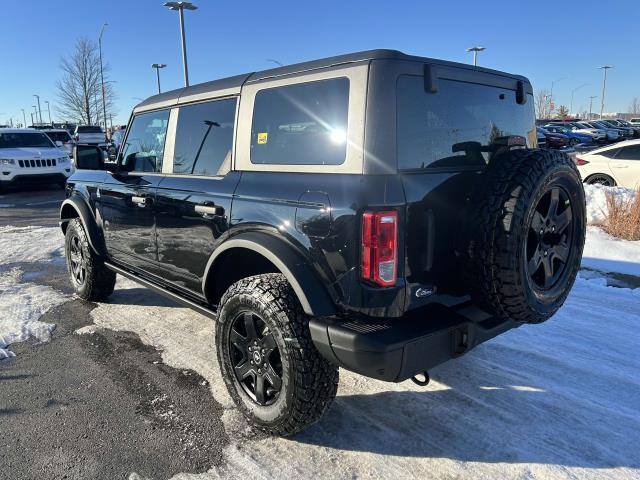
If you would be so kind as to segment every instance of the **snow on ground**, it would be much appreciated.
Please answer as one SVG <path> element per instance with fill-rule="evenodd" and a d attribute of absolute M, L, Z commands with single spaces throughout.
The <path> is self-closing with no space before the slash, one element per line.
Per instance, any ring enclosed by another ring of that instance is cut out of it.
<path fill-rule="evenodd" d="M 40 262 L 50 260 L 52 256 L 61 256 L 63 253 L 63 246 L 64 238 L 60 229 L 56 227 L 46 227 L 34 226 L 20 227 L 8 225 L 6 226 L 0 226 L 0 266 L 12 263 L 23 262 Z"/>
<path fill-rule="evenodd" d="M 51 333 L 54 329 L 55 325 L 38 321 L 38 318 L 51 308 L 65 302 L 67 297 L 49 287 L 37 285 L 30 283 L 22 283 L 21 279 L 22 273 L 19 269 L 13 268 L 7 272 L 3 272 L 0 276 L 0 360 L 14 355 L 7 347 L 13 343 L 25 341 L 32 337 L 39 342 L 49 341 Z"/>
<path fill-rule="evenodd" d="M 25 227 L 4 226 L 0 228 L 0 360 L 14 355 L 8 348 L 9 344 L 25 341 L 32 337 L 39 342 L 48 341 L 55 325 L 38 322 L 39 317 L 51 308 L 66 301 L 68 297 L 51 288 L 22 281 L 22 271 L 18 268 L 10 268 L 11 264 L 23 262 L 44 262 L 60 256 L 62 250 L 61 243 L 62 238 L 59 229 L 51 227 Z"/>
<path fill-rule="evenodd" d="M 162 351 L 163 361 L 175 367 L 194 369 L 209 381 L 213 396 L 227 409 L 224 418 L 230 438 L 237 440 L 225 450 L 226 461 L 222 467 L 201 475 L 177 475 L 175 479 L 253 478 L 368 477 L 381 478 L 432 477 L 517 478 L 640 478 L 640 356 L 633 354 L 637 349 L 637 326 L 640 322 L 640 290 L 606 287 L 602 279 L 588 280 L 579 278 L 563 309 L 544 325 L 521 327 L 480 346 L 466 356 L 433 369 L 433 383 L 424 389 L 409 382 L 392 384 L 369 379 L 341 370 L 341 383 L 336 403 L 318 425 L 291 439 L 269 438 L 256 440 L 244 438 L 245 425 L 232 404 L 218 372 L 213 339 L 213 321 L 186 309 L 170 307 L 168 303 L 129 281 L 120 280 L 110 304 L 101 304 L 91 313 L 96 326 L 84 327 L 83 333 L 99 327 L 132 331 Z"/>
<path fill-rule="evenodd" d="M 582 266 L 587 268 L 596 270 L 607 273 L 614 272 L 640 277 L 640 241 L 630 241 L 613 237 L 597 227 L 588 226 L 585 247 L 583 255 Z"/>

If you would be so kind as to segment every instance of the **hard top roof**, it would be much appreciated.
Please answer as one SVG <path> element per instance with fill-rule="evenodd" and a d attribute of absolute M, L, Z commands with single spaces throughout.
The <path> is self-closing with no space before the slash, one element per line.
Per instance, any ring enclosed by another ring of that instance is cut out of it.
<path fill-rule="evenodd" d="M 215 92 L 227 90 L 238 90 L 246 83 L 253 83 L 270 78 L 296 74 L 302 74 L 314 70 L 347 64 L 364 63 L 374 60 L 389 60 L 408 61 L 451 66 L 501 75 L 515 78 L 529 82 L 526 78 L 521 76 L 493 70 L 482 67 L 419 56 L 409 55 L 396 50 L 384 49 L 376 49 L 330 57 L 284 66 L 266 70 L 234 76 L 168 91 L 152 96 L 135 106 L 134 110 L 149 110 L 155 108 L 166 107 Z"/>

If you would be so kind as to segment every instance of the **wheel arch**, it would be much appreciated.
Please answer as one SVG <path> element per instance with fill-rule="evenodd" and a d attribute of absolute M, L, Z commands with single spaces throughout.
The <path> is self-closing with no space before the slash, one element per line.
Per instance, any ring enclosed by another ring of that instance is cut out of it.
<path fill-rule="evenodd" d="M 247 232 L 231 238 L 220 245 L 210 257 L 206 267 L 203 281 L 202 290 L 209 303 L 216 304 L 230 285 L 245 277 L 265 273 L 282 273 L 292 287 L 305 313 L 314 316 L 330 316 L 336 313 L 335 304 L 330 293 L 322 282 L 312 266 L 291 245 L 280 239 L 263 232 Z"/>
<path fill-rule="evenodd" d="M 99 255 L 104 255 L 104 249 L 103 244 L 96 220 L 89 207 L 83 199 L 80 199 L 75 196 L 64 200 L 61 205 L 60 210 L 60 226 L 64 235 L 70 221 L 75 218 L 79 218 L 87 235 L 91 248 Z"/>
<path fill-rule="evenodd" d="M 616 186 L 620 184 L 619 183 L 615 177 L 610 173 L 603 171 L 601 172 L 595 172 L 588 175 L 584 180 L 584 184 L 589 184 L 590 180 L 594 177 L 599 176 L 604 176 L 608 177 L 612 180 L 613 184 L 612 186 Z"/>

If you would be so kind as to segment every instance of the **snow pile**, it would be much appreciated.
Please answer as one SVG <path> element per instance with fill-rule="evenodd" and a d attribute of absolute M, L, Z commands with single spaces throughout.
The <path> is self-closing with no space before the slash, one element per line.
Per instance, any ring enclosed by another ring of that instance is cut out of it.
<path fill-rule="evenodd" d="M 8 225 L 9 226 L 0 226 L 0 265 L 19 262 L 38 262 L 47 261 L 53 256 L 61 256 L 63 251 L 63 236 L 61 230 L 55 227 L 46 227 L 34 226 L 20 227 Z"/>
<path fill-rule="evenodd" d="M 592 225 L 602 225 L 605 221 L 607 214 L 606 193 L 611 194 L 618 198 L 622 198 L 631 200 L 635 195 L 635 190 L 622 187 L 608 187 L 601 185 L 585 185 L 584 186 L 587 208 L 586 214 L 587 218 L 587 224 Z"/>
<path fill-rule="evenodd" d="M 41 315 L 51 308 L 64 302 L 66 297 L 49 287 L 37 285 L 30 283 L 21 283 L 22 272 L 18 268 L 14 268 L 0 275 L 0 360 L 15 355 L 6 348 L 13 343 L 25 341 L 32 337 L 39 342 L 46 342 L 50 340 L 51 333 L 54 329 L 55 325 L 38 321 Z"/>

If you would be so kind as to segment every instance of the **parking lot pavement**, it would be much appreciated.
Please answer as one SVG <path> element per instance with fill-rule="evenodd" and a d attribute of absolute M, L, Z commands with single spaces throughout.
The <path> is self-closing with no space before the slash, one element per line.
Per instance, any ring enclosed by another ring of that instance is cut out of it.
<path fill-rule="evenodd" d="M 221 420 L 222 408 L 210 394 L 207 382 L 192 370 L 171 368 L 164 364 L 155 348 L 144 345 L 135 334 L 102 330 L 84 335 L 73 333 L 78 329 L 92 323 L 90 313 L 96 304 L 73 299 L 67 281 L 64 259 L 58 254 L 48 257 L 38 256 L 31 245 L 5 245 L 0 252 L 10 252 L 9 257 L 15 257 L 15 252 L 26 252 L 23 261 L 0 257 L 0 280 L 18 278 L 20 283 L 4 291 L 0 282 L 0 315 L 24 315 L 24 309 L 37 302 L 24 293 L 43 287 L 55 306 L 39 318 L 40 325 L 56 325 L 50 342 L 39 344 L 34 340 L 9 345 L 14 358 L 0 361 L 0 469 L 7 478 L 127 479 L 133 470 L 145 478 L 168 478 L 180 472 L 203 472 L 220 463 L 223 449 L 228 442 Z M 64 196 L 61 189 L 54 187 L 36 191 L 25 189 L 0 194 L 0 230 L 17 226 L 16 232 L 44 232 L 62 246 L 62 234 L 56 227 L 31 230 L 32 226 L 57 227 L 59 205 Z M 25 295 L 12 304 L 10 296 L 19 293 Z M 155 302 L 166 302 L 159 296 Z"/>
<path fill-rule="evenodd" d="M 13 189 L 0 193 L 0 226 L 5 225 L 24 226 L 28 225 L 47 226 L 56 226 L 58 223 L 58 215 L 59 207 L 64 198 L 64 192 L 59 186 L 46 186 Z"/>

